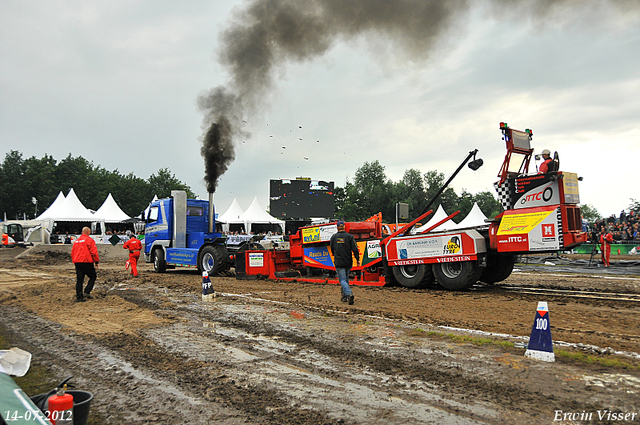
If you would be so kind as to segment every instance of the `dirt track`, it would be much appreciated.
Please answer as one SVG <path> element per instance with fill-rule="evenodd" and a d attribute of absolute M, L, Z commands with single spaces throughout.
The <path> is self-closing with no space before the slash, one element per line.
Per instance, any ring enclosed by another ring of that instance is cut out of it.
<path fill-rule="evenodd" d="M 639 414 L 640 372 L 573 362 L 544 363 L 525 358 L 523 349 L 485 343 L 479 346 L 445 334 L 479 337 L 489 340 L 527 343 L 538 301 L 549 301 L 551 327 L 556 346 L 626 361 L 638 366 L 640 357 L 640 301 L 524 293 L 504 286 L 518 286 L 586 292 L 640 294 L 640 278 L 636 275 L 601 275 L 547 271 L 515 272 L 503 285 L 479 286 L 467 292 L 451 292 L 434 288 L 423 290 L 354 287 L 356 302 L 352 307 L 339 302 L 339 290 L 336 286 L 264 281 L 238 281 L 231 277 L 211 279 L 219 296 L 212 304 L 200 300 L 201 279 L 195 271 L 179 270 L 159 275 L 143 264 L 140 279 L 129 278 L 120 262 L 101 264 L 94 301 L 74 303 L 74 273 L 66 255 L 43 255 L 14 261 L 0 249 L 0 321 L 22 348 L 33 352 L 34 359 L 50 367 L 62 378 L 72 374 L 79 388 L 95 393 L 92 409 L 98 409 L 110 423 L 182 423 L 199 424 L 222 423 L 389 423 L 556 423 L 557 413 L 592 412 L 596 424 L 599 410 Z"/>

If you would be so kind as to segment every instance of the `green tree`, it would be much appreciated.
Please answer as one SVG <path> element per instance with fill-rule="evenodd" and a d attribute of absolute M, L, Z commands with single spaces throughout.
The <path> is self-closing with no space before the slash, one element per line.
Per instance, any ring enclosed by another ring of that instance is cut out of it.
<path fill-rule="evenodd" d="M 484 214 L 487 218 L 492 219 L 496 216 L 504 211 L 500 202 L 496 197 L 493 192 L 487 191 L 482 191 L 474 195 L 474 199 L 480 209 Z"/>
<path fill-rule="evenodd" d="M 589 204 L 581 205 L 580 209 L 582 217 L 589 223 L 592 224 L 597 221 L 602 219 L 601 215 L 595 207 Z"/>
<path fill-rule="evenodd" d="M 175 177 L 175 175 L 166 168 L 160 168 L 156 174 L 152 174 L 147 181 L 150 186 L 151 192 L 160 198 L 169 197 L 172 190 L 186 190 L 188 198 L 195 198 L 195 195 L 189 186 L 183 183 Z"/>
<path fill-rule="evenodd" d="M 462 192 L 458 198 L 457 206 L 456 210 L 459 210 L 460 212 L 453 220 L 458 223 L 464 219 L 472 209 L 475 202 L 475 197 L 465 189 L 463 189 Z M 454 211 L 447 211 L 448 213 L 452 213 Z"/>
<path fill-rule="evenodd" d="M 370 163 L 368 161 L 356 171 L 353 184 L 357 192 L 358 204 L 361 208 L 361 214 L 359 219 L 363 220 L 381 211 L 384 217 L 395 217 L 395 212 L 393 194 L 393 184 L 387 177 L 385 173 L 385 168 L 377 160 Z"/>
<path fill-rule="evenodd" d="M 51 156 L 46 154 L 40 159 L 32 157 L 25 160 L 19 151 L 9 151 L 0 165 L 0 214 L 5 213 L 8 219 L 34 218 L 36 213 L 32 198 L 37 198 L 38 213 L 43 212 L 55 199 L 61 190 L 66 197 L 72 187 L 82 203 L 89 209 L 98 210 L 110 192 L 122 211 L 131 216 L 136 216 L 147 207 L 154 194 L 162 197 L 169 196 L 171 190 L 185 190 L 190 198 L 196 197 L 189 186 L 181 182 L 166 168 L 161 169 L 146 180 L 131 174 L 124 176 L 117 170 L 109 171 L 82 157 L 74 157 L 70 154 L 59 163 Z"/>
<path fill-rule="evenodd" d="M 427 203 L 423 177 L 420 171 L 416 169 L 410 169 L 405 171 L 402 180 L 396 184 L 395 192 L 396 196 L 396 202 L 407 203 L 409 206 L 409 217 L 414 218 L 418 216 Z M 392 218 L 387 217 L 387 221 L 396 219 L 394 215 Z"/>
<path fill-rule="evenodd" d="M 8 219 L 22 219 L 24 214 L 31 213 L 31 209 L 27 210 L 27 206 L 30 202 L 31 198 L 24 189 L 24 175 L 26 170 L 24 161 L 20 152 L 13 150 L 6 154 L 2 167 L 1 182 L 0 186 L 1 190 L 0 195 L 0 206 Z"/>
<path fill-rule="evenodd" d="M 424 174 L 425 185 L 426 189 L 426 196 L 427 202 L 430 202 L 435 196 L 445 183 L 445 175 L 434 170 Z M 442 205 L 443 209 L 450 214 L 450 213 L 459 209 L 457 208 L 458 202 L 458 197 L 453 188 L 447 187 L 436 201 L 429 208 L 434 210 L 434 214 L 437 209 L 438 205 Z"/>

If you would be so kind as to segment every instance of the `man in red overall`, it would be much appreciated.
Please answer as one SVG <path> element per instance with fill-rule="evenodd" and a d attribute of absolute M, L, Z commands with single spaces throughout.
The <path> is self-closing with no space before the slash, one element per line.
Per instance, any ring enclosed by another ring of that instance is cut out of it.
<path fill-rule="evenodd" d="M 74 263 L 77 277 L 76 288 L 76 301 L 79 302 L 85 301 L 85 299 L 94 299 L 90 293 L 94 286 L 97 277 L 96 268 L 98 267 L 99 259 L 98 253 L 95 241 L 90 236 L 91 230 L 87 227 L 82 228 L 82 235 L 73 242 L 71 253 L 72 262 Z M 83 292 L 83 284 L 85 275 L 89 277 L 89 281 Z"/>
<path fill-rule="evenodd" d="M 601 252 L 602 260 L 604 267 L 610 267 L 610 261 L 611 245 L 613 242 L 613 237 L 610 231 L 605 230 L 601 235 L 600 239 L 601 247 Z"/>
<path fill-rule="evenodd" d="M 140 252 L 142 248 L 142 245 L 140 241 L 136 236 L 132 234 L 129 240 L 124 244 L 123 248 L 129 250 L 129 257 L 128 264 L 131 269 L 131 273 L 134 277 L 138 277 L 137 264 L 138 259 L 140 256 Z"/>

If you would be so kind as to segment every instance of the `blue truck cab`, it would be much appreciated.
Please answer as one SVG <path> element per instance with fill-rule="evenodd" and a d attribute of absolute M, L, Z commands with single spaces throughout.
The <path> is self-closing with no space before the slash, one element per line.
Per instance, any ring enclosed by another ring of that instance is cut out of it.
<path fill-rule="evenodd" d="M 176 266 L 197 267 L 200 272 L 206 271 L 210 275 L 217 274 L 228 269 L 234 263 L 226 247 L 226 237 L 219 232 L 215 232 L 214 207 L 212 201 L 193 199 L 187 199 L 185 191 L 171 191 L 171 197 L 158 200 L 152 203 L 146 218 L 144 255 L 147 263 L 153 263 L 155 272 L 160 273 Z"/>

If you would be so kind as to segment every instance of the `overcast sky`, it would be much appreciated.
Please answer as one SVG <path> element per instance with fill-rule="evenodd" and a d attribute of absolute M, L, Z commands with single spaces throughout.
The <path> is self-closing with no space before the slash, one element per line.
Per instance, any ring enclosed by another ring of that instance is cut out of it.
<path fill-rule="evenodd" d="M 506 151 L 498 125 L 503 120 L 516 129 L 532 128 L 535 152 L 547 148 L 560 154 L 561 170 L 575 172 L 584 178 L 580 185 L 581 203 L 594 205 L 603 216 L 620 213 L 634 198 L 640 200 L 640 15 L 637 1 L 525 2 L 505 1 L 476 1 L 452 14 L 449 23 L 426 48 L 399 44 L 392 33 L 371 28 L 354 36 L 336 37 L 325 51 L 301 61 L 282 59 L 272 64 L 273 84 L 260 94 L 260 107 L 246 112 L 243 131 L 251 135 L 235 140 L 235 159 L 220 179 L 216 194 L 217 213 L 224 213 L 235 197 L 245 210 L 256 195 L 264 209 L 268 206 L 269 180 L 302 176 L 344 184 L 364 162 L 378 160 L 394 182 L 401 179 L 405 169 L 436 170 L 449 176 L 470 150 L 477 149 L 486 164 L 477 173 L 465 168 L 453 183 L 456 192 L 491 190 Z M 222 32 L 241 23 L 242 12 L 254 1 L 226 0 L 190 1 L 0 1 L 0 156 L 17 149 L 26 157 L 50 154 L 59 161 L 68 155 L 81 156 L 106 169 L 145 178 L 165 166 L 202 197 L 206 197 L 203 160 L 200 154 L 203 117 L 196 100 L 210 89 L 228 84 L 233 75 L 219 60 Z"/>

